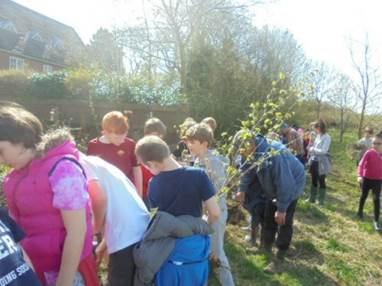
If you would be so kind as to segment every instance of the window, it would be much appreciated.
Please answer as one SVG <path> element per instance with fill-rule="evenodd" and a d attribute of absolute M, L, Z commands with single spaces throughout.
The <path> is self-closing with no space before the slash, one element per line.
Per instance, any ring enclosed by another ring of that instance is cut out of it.
<path fill-rule="evenodd" d="M 52 47 L 56 49 L 63 49 L 63 42 L 59 37 L 55 36 L 54 36 L 51 42 Z"/>
<path fill-rule="evenodd" d="M 47 64 L 43 64 L 43 71 L 44 73 L 48 73 L 53 72 L 53 68 L 52 66 Z"/>
<path fill-rule="evenodd" d="M 40 32 L 34 31 L 30 31 L 29 33 L 28 31 L 28 36 L 30 39 L 42 42 L 43 40 L 40 34 L 38 33 Z"/>
<path fill-rule="evenodd" d="M 10 32 L 17 33 L 17 31 L 13 23 L 8 20 L 0 20 L 0 28 L 6 30 Z"/>
<path fill-rule="evenodd" d="M 9 69 L 18 70 L 24 69 L 25 63 L 24 59 L 12 56 L 10 56 L 9 59 Z"/>

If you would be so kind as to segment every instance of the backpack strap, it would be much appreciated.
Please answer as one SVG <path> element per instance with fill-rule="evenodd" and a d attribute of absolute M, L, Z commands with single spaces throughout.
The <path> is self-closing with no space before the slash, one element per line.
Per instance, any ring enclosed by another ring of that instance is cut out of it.
<path fill-rule="evenodd" d="M 87 179 L 86 173 L 82 165 L 75 159 L 71 157 L 64 157 L 60 159 L 59 159 L 53 166 L 48 173 L 49 178 L 52 175 L 59 163 L 65 160 L 71 161 L 72 162 L 80 168 L 82 172 L 85 179 Z"/>

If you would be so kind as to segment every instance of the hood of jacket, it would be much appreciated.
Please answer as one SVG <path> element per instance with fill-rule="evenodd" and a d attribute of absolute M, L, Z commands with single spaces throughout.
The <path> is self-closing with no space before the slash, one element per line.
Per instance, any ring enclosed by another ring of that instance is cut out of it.
<path fill-rule="evenodd" d="M 36 149 L 36 160 L 41 158 L 54 156 L 62 154 L 72 154 L 75 158 L 79 159 L 79 153 L 77 149 L 72 136 L 67 128 L 61 128 L 49 131 L 42 137 L 42 141 L 38 145 Z"/>
<path fill-rule="evenodd" d="M 186 215 L 176 217 L 166 212 L 159 211 L 152 220 L 146 233 L 145 232 L 144 240 L 155 240 L 170 237 L 181 238 L 197 234 L 202 234 L 206 235 L 212 233 L 212 230 L 209 224 L 200 218 L 195 217 Z"/>

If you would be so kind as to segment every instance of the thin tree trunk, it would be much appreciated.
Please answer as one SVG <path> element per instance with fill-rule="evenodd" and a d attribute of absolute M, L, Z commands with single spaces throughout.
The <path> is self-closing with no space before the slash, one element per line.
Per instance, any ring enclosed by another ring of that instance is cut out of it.
<path fill-rule="evenodd" d="M 362 108 L 360 118 L 358 130 L 358 138 L 361 138 L 362 136 L 363 127 L 365 114 L 366 106 L 366 102 L 364 99 L 362 106 Z"/>
<path fill-rule="evenodd" d="M 342 108 L 341 108 L 340 119 L 340 143 L 344 142 L 343 141 L 343 139 L 345 131 L 344 113 L 344 109 Z"/>

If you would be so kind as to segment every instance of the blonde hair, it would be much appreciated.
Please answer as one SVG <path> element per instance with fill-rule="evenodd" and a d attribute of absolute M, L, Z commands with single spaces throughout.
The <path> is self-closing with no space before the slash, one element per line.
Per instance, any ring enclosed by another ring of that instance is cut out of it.
<path fill-rule="evenodd" d="M 112 133 L 121 134 L 126 133 L 129 129 L 128 119 L 122 112 L 116 111 L 112 111 L 110 112 L 109 112 L 103 117 L 102 122 L 102 129 L 105 131 Z"/>
<path fill-rule="evenodd" d="M 191 117 L 187 117 L 182 124 L 179 125 L 180 131 L 180 136 L 182 140 L 184 138 L 186 133 L 189 128 L 198 123 Z"/>

